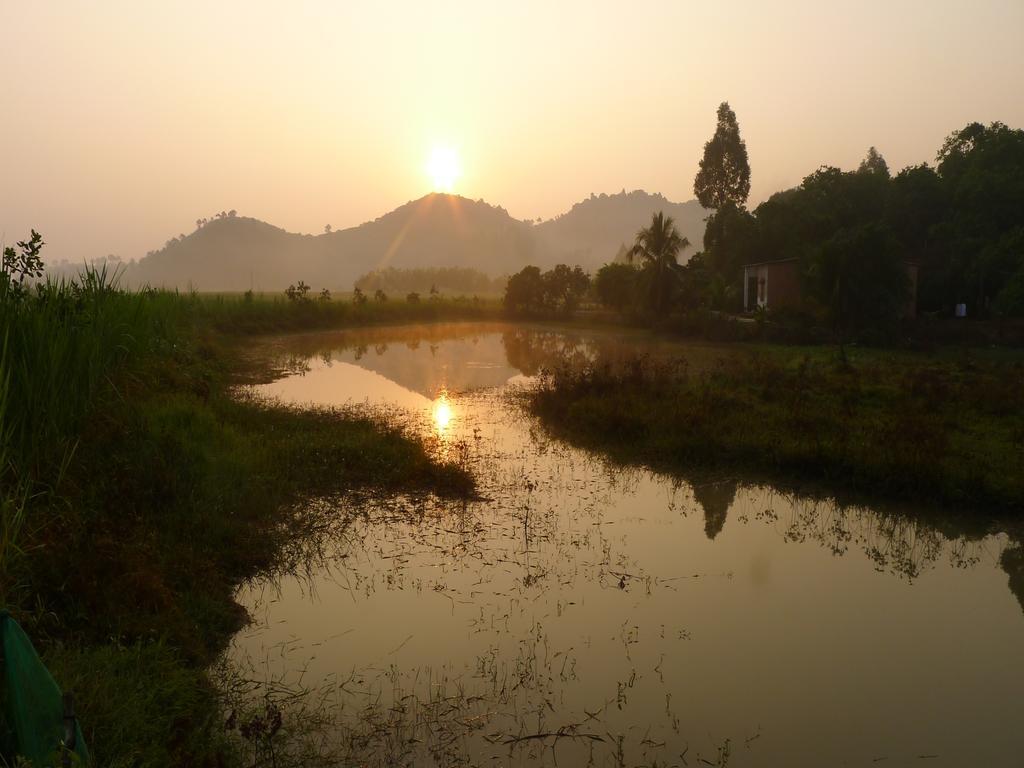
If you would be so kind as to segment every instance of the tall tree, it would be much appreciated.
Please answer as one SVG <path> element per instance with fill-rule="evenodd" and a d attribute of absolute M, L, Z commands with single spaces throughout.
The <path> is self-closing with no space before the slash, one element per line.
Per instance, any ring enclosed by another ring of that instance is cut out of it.
<path fill-rule="evenodd" d="M 741 208 L 745 205 L 750 189 L 750 168 L 745 143 L 742 139 L 735 114 L 726 101 L 718 107 L 716 129 L 712 138 L 705 144 L 704 152 L 694 184 L 695 195 L 703 207 L 718 210 L 729 204 Z"/>
<path fill-rule="evenodd" d="M 675 226 L 673 218 L 659 211 L 652 216 L 651 225 L 637 233 L 634 245 L 626 254 L 631 264 L 636 258 L 641 260 L 650 299 L 650 309 L 657 314 L 667 310 L 673 287 L 678 284 L 680 276 L 679 272 L 678 253 L 690 245 L 689 241 L 679 233 Z"/>
<path fill-rule="evenodd" d="M 865 158 L 860 164 L 858 168 L 858 173 L 872 173 L 877 174 L 886 178 L 890 178 L 890 172 L 886 161 L 879 151 L 871 145 Z"/>

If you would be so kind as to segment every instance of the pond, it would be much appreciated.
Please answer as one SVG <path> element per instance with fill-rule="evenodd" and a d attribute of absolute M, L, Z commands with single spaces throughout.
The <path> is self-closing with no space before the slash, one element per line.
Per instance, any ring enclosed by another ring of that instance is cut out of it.
<path fill-rule="evenodd" d="M 278 378 L 253 390 L 288 403 L 380 407 L 424 436 L 439 455 L 466 462 L 478 480 L 481 499 L 467 503 L 425 498 L 319 500 L 305 512 L 322 523 L 298 551 L 291 570 L 247 583 L 238 596 L 255 620 L 229 651 L 234 663 L 281 690 L 304 689 L 317 701 L 308 715 L 329 747 L 355 765 L 664 765 L 809 766 L 836 765 L 1023 765 L 1024 611 L 1000 558 L 1013 543 L 1002 533 L 969 533 L 947 524 L 781 492 L 763 483 L 724 473 L 681 479 L 618 466 L 552 438 L 517 397 L 543 366 L 641 351 L 656 355 L 687 355 L 693 365 L 710 364 L 716 352 L 621 334 L 493 324 L 459 324 L 364 330 L 280 338 L 268 342 L 282 369 Z"/>

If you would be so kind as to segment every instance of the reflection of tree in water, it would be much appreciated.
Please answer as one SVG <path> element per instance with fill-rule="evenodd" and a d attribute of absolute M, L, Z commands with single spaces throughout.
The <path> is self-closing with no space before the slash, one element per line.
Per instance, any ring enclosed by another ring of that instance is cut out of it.
<path fill-rule="evenodd" d="M 971 567 L 981 560 L 978 539 L 983 538 L 983 533 L 964 530 L 950 530 L 956 526 L 946 525 L 944 530 L 909 516 L 875 511 L 860 507 L 843 505 L 832 500 L 822 500 L 786 495 L 786 505 L 790 511 L 787 520 L 780 520 L 785 538 L 792 542 L 817 541 L 838 556 L 845 555 L 851 545 L 859 547 L 875 564 L 876 569 L 915 579 L 946 552 L 952 565 L 959 568 Z M 756 515 L 776 519 L 772 509 Z"/>
<path fill-rule="evenodd" d="M 594 344 L 578 337 L 571 336 L 561 332 L 551 332 L 520 328 L 511 328 L 502 332 L 502 341 L 509 364 L 528 376 L 534 376 L 542 369 L 550 369 L 567 365 L 580 365 L 593 361 L 596 356 Z"/>
<path fill-rule="evenodd" d="M 694 485 L 693 490 L 694 499 L 703 510 L 705 519 L 705 532 L 708 538 L 712 540 L 722 531 L 727 518 L 727 514 L 735 499 L 738 488 L 738 482 L 734 479 L 725 481 L 711 482 Z"/>
<path fill-rule="evenodd" d="M 1000 564 L 1009 577 L 1009 587 L 1011 591 L 1017 598 L 1021 605 L 1022 610 L 1024 610 L 1024 544 L 1019 544 L 1004 551 L 1000 559 Z"/>

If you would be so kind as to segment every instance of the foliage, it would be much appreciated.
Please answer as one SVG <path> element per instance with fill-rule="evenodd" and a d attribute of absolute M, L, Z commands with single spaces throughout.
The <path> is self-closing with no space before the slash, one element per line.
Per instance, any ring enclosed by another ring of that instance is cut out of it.
<path fill-rule="evenodd" d="M 1020 315 L 1015 278 L 1024 264 L 1024 223 L 1019 216 L 1024 207 L 1024 131 L 1012 130 L 997 122 L 987 127 L 974 122 L 948 137 L 938 155 L 938 165 L 905 168 L 892 178 L 884 158 L 873 146 L 855 173 L 826 166 L 807 176 L 799 187 L 772 195 L 751 214 L 732 201 L 722 203 L 706 223 L 703 255 L 684 276 L 690 285 L 682 292 L 701 305 L 728 310 L 739 310 L 743 264 L 796 257 L 810 292 L 805 309 L 822 306 L 849 331 L 856 333 L 890 323 L 907 284 L 894 262 L 912 262 L 919 266 L 918 304 L 922 310 L 951 315 L 955 304 L 968 301 L 971 316 L 984 316 L 993 312 L 1006 316 Z M 822 280 L 822 275 L 836 276 L 849 272 L 851 281 Z M 843 286 L 851 292 L 840 303 L 834 289 Z M 883 286 L 864 285 L 862 280 L 887 281 Z M 869 240 L 875 250 L 867 254 Z"/>
<path fill-rule="evenodd" d="M 358 306 L 361 306 L 367 303 L 367 298 L 361 289 L 357 286 L 353 292 L 353 303 Z"/>
<path fill-rule="evenodd" d="M 736 310 L 742 293 L 742 264 L 796 257 L 804 286 L 803 309 L 823 308 L 839 335 L 857 334 L 895 322 L 900 317 L 907 304 L 909 286 L 898 238 L 887 220 L 890 187 L 894 184 L 881 170 L 845 172 L 837 168 L 824 167 L 806 177 L 800 187 L 771 197 L 751 214 L 731 206 L 718 210 L 709 220 L 705 236 L 704 283 L 708 306 Z"/>
<path fill-rule="evenodd" d="M 837 231 L 808 261 L 806 285 L 808 296 L 828 308 L 829 316 L 842 341 L 854 331 L 891 326 L 904 312 L 909 294 L 909 279 L 891 233 L 879 225 L 869 224 Z"/>
<path fill-rule="evenodd" d="M 937 170 L 950 205 L 946 217 L 934 226 L 939 247 L 934 255 L 941 266 L 946 266 L 948 277 L 941 288 L 945 306 L 961 301 L 970 302 L 975 315 L 987 313 L 998 295 L 1024 263 L 1024 253 L 1016 246 L 1024 232 L 1024 222 L 1020 213 L 1024 208 L 1024 130 L 1013 130 L 998 122 L 986 127 L 974 122 L 948 137 L 939 153 Z"/>
<path fill-rule="evenodd" d="M 545 288 L 541 270 L 531 264 L 509 278 L 503 300 L 506 310 L 518 313 L 535 313 L 542 312 L 547 309 L 544 292 Z"/>
<path fill-rule="evenodd" d="M 43 273 L 43 263 L 39 254 L 44 244 L 39 233 L 32 229 L 29 241 L 17 241 L 16 247 L 4 247 L 2 254 L 2 262 L 0 262 L 0 289 L 4 301 L 23 299 L 27 292 L 25 281 L 39 280 Z"/>
<path fill-rule="evenodd" d="M 993 308 L 997 315 L 1004 317 L 1024 318 L 1024 263 L 1022 263 L 1014 274 L 1007 282 L 998 295 L 995 300 Z M 1024 252 L 1024 234 L 1016 234 L 1018 252 Z"/>
<path fill-rule="evenodd" d="M 311 287 L 300 280 L 297 285 L 295 284 L 290 285 L 285 291 L 285 294 L 289 301 L 296 302 L 303 302 L 308 301 L 308 294 L 311 289 Z"/>
<path fill-rule="evenodd" d="M 889 178 L 891 174 L 884 158 L 875 146 L 871 146 L 865 158 L 860 164 L 858 168 L 858 173 L 874 173 Z"/>
<path fill-rule="evenodd" d="M 741 209 L 745 204 L 750 190 L 750 168 L 745 143 L 741 138 L 736 115 L 727 102 L 723 102 L 718 108 L 716 129 L 712 139 L 705 144 L 704 151 L 694 183 L 695 196 L 704 208 L 720 209 L 729 204 Z"/>
<path fill-rule="evenodd" d="M 631 264 L 638 259 L 641 263 L 641 289 L 645 296 L 645 310 L 657 314 L 665 312 L 668 308 L 674 292 L 678 287 L 680 278 L 680 269 L 678 263 L 678 253 L 689 246 L 688 240 L 677 232 L 672 218 L 660 212 L 653 215 L 650 226 L 641 230 L 637 233 L 634 245 L 626 254 Z"/>
<path fill-rule="evenodd" d="M 507 311 L 521 314 L 570 313 L 578 307 L 582 298 L 590 288 L 590 277 L 578 266 L 571 268 L 565 264 L 560 264 L 544 273 L 537 266 L 528 266 L 508 279 L 503 302 Z"/>
<path fill-rule="evenodd" d="M 542 275 L 545 304 L 557 312 L 568 313 L 575 311 L 583 297 L 590 288 L 590 277 L 578 266 L 571 268 L 564 264 L 559 264 Z"/>
<path fill-rule="evenodd" d="M 636 293 L 639 273 L 636 267 L 631 264 L 617 261 L 602 266 L 595 275 L 594 286 L 598 301 L 605 306 L 620 311 L 624 311 L 633 306 L 636 300 Z M 627 252 L 623 246 L 623 255 Z"/>
<path fill-rule="evenodd" d="M 701 264 L 705 273 L 698 278 L 704 287 L 703 304 L 714 309 L 739 312 L 743 296 L 742 283 L 742 265 L 761 260 L 759 253 L 761 244 L 755 217 L 744 209 L 728 203 L 708 217 L 704 238 L 704 249 Z"/>

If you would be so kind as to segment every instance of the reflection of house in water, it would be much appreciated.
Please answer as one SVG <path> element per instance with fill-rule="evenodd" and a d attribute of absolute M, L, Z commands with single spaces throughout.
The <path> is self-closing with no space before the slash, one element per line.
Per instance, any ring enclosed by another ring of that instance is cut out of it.
<path fill-rule="evenodd" d="M 733 479 L 724 481 L 712 482 L 693 486 L 694 498 L 703 509 L 705 518 L 705 531 L 708 538 L 713 540 L 723 528 L 727 518 L 727 514 L 735 499 L 738 488 L 738 482 Z"/>

